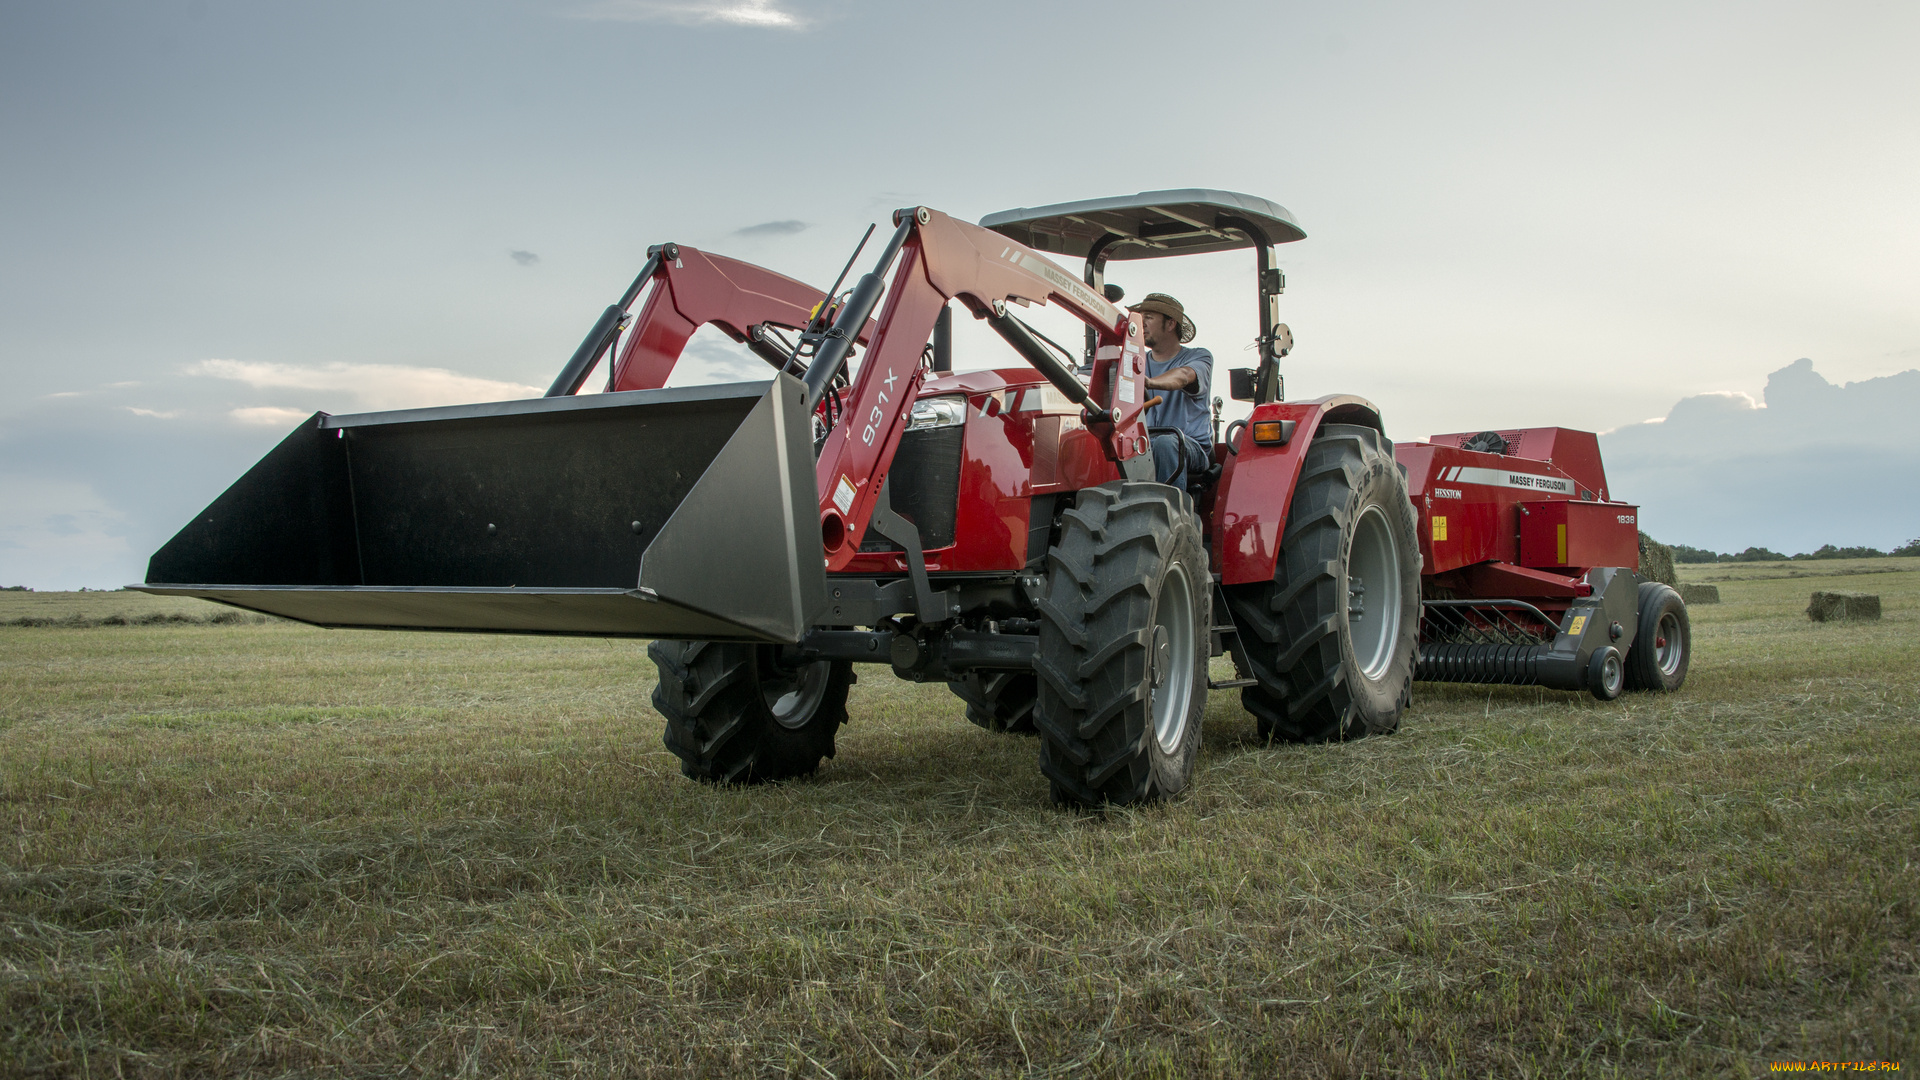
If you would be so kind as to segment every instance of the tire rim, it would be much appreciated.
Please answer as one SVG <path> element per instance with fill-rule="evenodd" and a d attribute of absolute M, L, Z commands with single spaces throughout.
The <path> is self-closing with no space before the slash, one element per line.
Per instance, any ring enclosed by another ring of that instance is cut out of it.
<path fill-rule="evenodd" d="M 1609 700 L 1619 695 L 1624 676 L 1624 667 L 1616 650 L 1610 650 L 1602 664 L 1601 681 Z"/>
<path fill-rule="evenodd" d="M 1670 677 L 1677 674 L 1683 655 L 1683 648 L 1678 618 L 1672 611 L 1663 612 L 1656 629 L 1656 658 L 1659 669 L 1663 674 Z"/>
<path fill-rule="evenodd" d="M 1192 588 L 1184 565 L 1176 562 L 1169 566 L 1159 594 L 1149 652 L 1149 673 L 1152 685 L 1151 708 L 1155 737 L 1164 753 L 1173 754 L 1178 750 L 1187 725 L 1194 688 L 1194 669 L 1196 662 L 1196 637 Z"/>
<path fill-rule="evenodd" d="M 802 728 L 810 721 L 824 697 L 831 674 L 831 661 L 821 661 L 795 669 L 774 668 L 760 678 L 760 690 L 767 707 L 776 723 L 789 730 Z"/>
<path fill-rule="evenodd" d="M 1391 524 L 1381 506 L 1367 506 L 1355 526 L 1348 559 L 1348 628 L 1354 656 L 1363 677 L 1372 682 L 1381 679 L 1392 665 L 1401 627 L 1402 605 L 1401 562 Z"/>

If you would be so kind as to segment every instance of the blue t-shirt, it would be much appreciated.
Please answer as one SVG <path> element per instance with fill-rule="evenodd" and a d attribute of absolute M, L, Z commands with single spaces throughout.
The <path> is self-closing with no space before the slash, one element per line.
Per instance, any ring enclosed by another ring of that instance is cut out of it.
<path fill-rule="evenodd" d="M 1147 425 L 1152 428 L 1178 428 L 1204 447 L 1212 446 L 1212 425 L 1209 398 L 1212 355 L 1204 348 L 1183 347 L 1173 358 L 1162 362 L 1149 350 L 1146 355 L 1147 376 L 1157 377 L 1174 368 L 1187 367 L 1195 371 L 1196 379 L 1184 388 L 1172 390 L 1147 390 L 1148 397 L 1159 395 L 1165 400 L 1147 411 Z"/>

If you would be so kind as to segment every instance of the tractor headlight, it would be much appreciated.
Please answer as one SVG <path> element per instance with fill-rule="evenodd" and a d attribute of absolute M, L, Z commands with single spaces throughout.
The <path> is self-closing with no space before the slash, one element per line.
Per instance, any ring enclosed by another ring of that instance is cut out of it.
<path fill-rule="evenodd" d="M 965 423 L 966 398 L 963 394 L 925 398 L 916 401 L 911 409 L 906 430 L 911 431 L 956 426 Z"/>

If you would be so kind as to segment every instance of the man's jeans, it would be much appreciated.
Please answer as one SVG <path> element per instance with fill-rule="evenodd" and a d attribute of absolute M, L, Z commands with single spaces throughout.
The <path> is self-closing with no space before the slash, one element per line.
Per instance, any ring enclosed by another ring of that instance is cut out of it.
<path fill-rule="evenodd" d="M 1180 454 L 1181 440 L 1174 434 L 1157 434 L 1152 437 L 1151 446 L 1157 480 L 1162 483 L 1171 483 L 1180 469 Z M 1210 449 L 1189 437 L 1185 441 L 1187 452 L 1186 474 L 1180 477 L 1180 486 L 1185 487 L 1211 467 Z"/>

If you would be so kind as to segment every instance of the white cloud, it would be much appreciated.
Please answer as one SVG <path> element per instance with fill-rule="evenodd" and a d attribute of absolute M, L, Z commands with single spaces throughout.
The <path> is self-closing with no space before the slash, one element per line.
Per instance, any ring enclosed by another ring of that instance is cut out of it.
<path fill-rule="evenodd" d="M 156 410 L 131 406 L 124 406 L 126 410 L 136 415 L 165 419 L 176 418 L 182 414 L 182 410 Z"/>
<path fill-rule="evenodd" d="M 1823 544 L 1895 547 L 1920 534 L 1920 453 L 1910 435 L 1911 417 L 1920 412 L 1920 370 L 1842 385 L 1831 384 L 1805 358 L 1770 374 L 1762 402 L 1742 393 L 1708 393 L 1682 399 L 1661 421 L 1632 424 L 1602 435 L 1610 493 L 1641 506 L 1646 530 L 1661 540 L 1736 552 L 1754 544 L 1789 553 L 1814 550 Z"/>
<path fill-rule="evenodd" d="M 252 408 L 233 411 L 237 419 L 242 412 L 262 418 L 244 420 L 251 423 L 281 422 L 263 419 L 268 410 L 303 417 L 319 409 L 340 413 L 343 403 L 364 410 L 386 410 L 532 397 L 542 394 L 542 388 L 464 375 L 445 369 L 392 365 L 333 363 L 309 367 L 281 363 L 212 359 L 189 366 L 189 373 L 237 381 L 258 390 L 271 391 L 284 402 L 297 401 L 300 407 Z"/>
<path fill-rule="evenodd" d="M 606 0 L 573 13 L 579 18 L 614 21 L 657 21 L 688 25 L 724 25 L 797 30 L 807 26 L 807 20 L 781 8 L 772 0 Z"/>
<path fill-rule="evenodd" d="M 285 427 L 298 422 L 310 416 L 310 412 L 294 409 L 268 406 L 237 408 L 229 411 L 230 417 L 243 424 L 261 426 Z"/>

